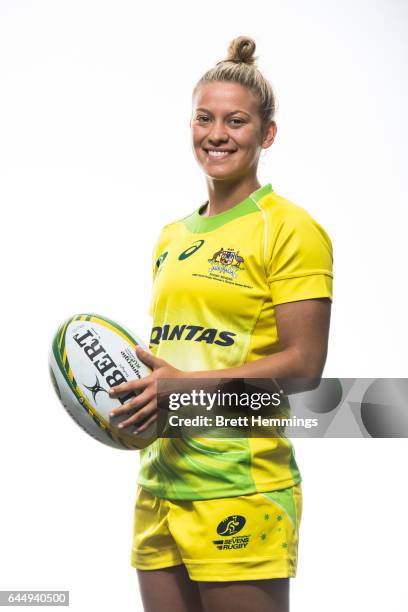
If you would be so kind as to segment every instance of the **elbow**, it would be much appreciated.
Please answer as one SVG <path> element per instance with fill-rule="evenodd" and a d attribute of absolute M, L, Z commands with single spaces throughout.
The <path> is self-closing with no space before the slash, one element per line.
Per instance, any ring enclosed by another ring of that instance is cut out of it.
<path fill-rule="evenodd" d="M 301 393 L 314 390 L 318 388 L 321 382 L 321 378 L 319 375 L 308 373 L 304 373 L 300 376 L 296 377 L 296 379 L 292 379 L 290 385 L 286 384 L 286 388 L 290 389 L 292 393 Z"/>
<path fill-rule="evenodd" d="M 321 376 L 315 376 L 317 375 L 313 376 L 307 376 L 305 379 L 305 383 L 303 386 L 303 391 L 311 391 L 319 387 L 321 380 Z"/>
<path fill-rule="evenodd" d="M 298 369 L 299 383 L 298 387 L 300 391 L 311 391 L 319 387 L 321 380 L 326 358 L 326 353 L 322 354 L 298 353 Z"/>

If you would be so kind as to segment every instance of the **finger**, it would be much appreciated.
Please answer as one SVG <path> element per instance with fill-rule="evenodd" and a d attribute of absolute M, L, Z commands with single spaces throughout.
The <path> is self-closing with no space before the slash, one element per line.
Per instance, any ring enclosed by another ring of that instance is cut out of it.
<path fill-rule="evenodd" d="M 139 409 L 152 399 L 156 394 L 147 388 L 141 393 L 136 397 L 129 400 L 122 405 L 115 408 L 110 411 L 109 416 L 112 417 L 129 412 L 131 410 Z"/>
<path fill-rule="evenodd" d="M 141 348 L 140 346 L 136 346 L 135 350 L 137 355 L 145 365 L 149 367 L 153 370 L 163 366 L 166 362 L 162 359 L 157 357 L 151 353 Z"/>
<path fill-rule="evenodd" d="M 135 433 L 140 433 L 146 430 L 150 425 L 156 421 L 157 421 L 158 417 L 157 413 L 154 413 L 147 421 L 140 425 L 138 425 L 134 432 Z"/>
<path fill-rule="evenodd" d="M 126 427 L 132 424 L 138 423 L 142 421 L 151 415 L 155 410 L 156 405 L 156 401 L 152 399 L 152 401 L 140 410 L 126 420 L 120 422 L 118 426 L 120 428 Z"/>
<path fill-rule="evenodd" d="M 141 391 L 149 382 L 149 376 L 144 378 L 132 380 L 128 382 L 119 384 L 114 386 L 109 390 L 109 394 L 112 398 L 122 394 L 128 393 L 134 391 Z"/>

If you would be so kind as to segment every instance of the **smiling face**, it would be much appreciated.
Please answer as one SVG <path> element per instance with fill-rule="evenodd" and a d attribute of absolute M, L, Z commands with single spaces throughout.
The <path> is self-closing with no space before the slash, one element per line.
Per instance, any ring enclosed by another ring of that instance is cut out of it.
<path fill-rule="evenodd" d="M 197 161 L 207 176 L 213 179 L 226 180 L 235 180 L 256 172 L 259 156 L 262 148 L 267 148 L 272 144 L 276 131 L 276 126 L 274 122 L 269 125 L 267 130 L 262 130 L 258 99 L 254 93 L 238 83 L 225 81 L 212 81 L 199 86 L 194 96 L 191 122 L 192 140 L 193 149 Z"/>

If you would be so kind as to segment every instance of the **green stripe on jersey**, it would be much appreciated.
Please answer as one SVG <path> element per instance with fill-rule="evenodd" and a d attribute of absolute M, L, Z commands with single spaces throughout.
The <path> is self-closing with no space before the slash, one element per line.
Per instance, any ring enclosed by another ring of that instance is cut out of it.
<path fill-rule="evenodd" d="M 256 203 L 265 195 L 273 191 L 272 186 L 268 184 L 254 192 L 248 197 L 228 210 L 218 214 L 205 217 L 199 214 L 201 207 L 185 218 L 182 221 L 190 232 L 195 233 L 204 233 L 212 231 L 220 227 L 233 220 L 248 214 L 260 211 Z"/>

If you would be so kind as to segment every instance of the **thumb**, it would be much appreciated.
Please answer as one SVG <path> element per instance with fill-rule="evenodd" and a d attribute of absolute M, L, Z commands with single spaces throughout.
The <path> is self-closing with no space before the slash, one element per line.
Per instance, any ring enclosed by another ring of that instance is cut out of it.
<path fill-rule="evenodd" d="M 139 346 L 136 346 L 135 349 L 137 357 L 146 365 L 152 369 L 152 370 L 162 365 L 163 360 L 157 357 L 151 353 L 143 349 Z"/>

